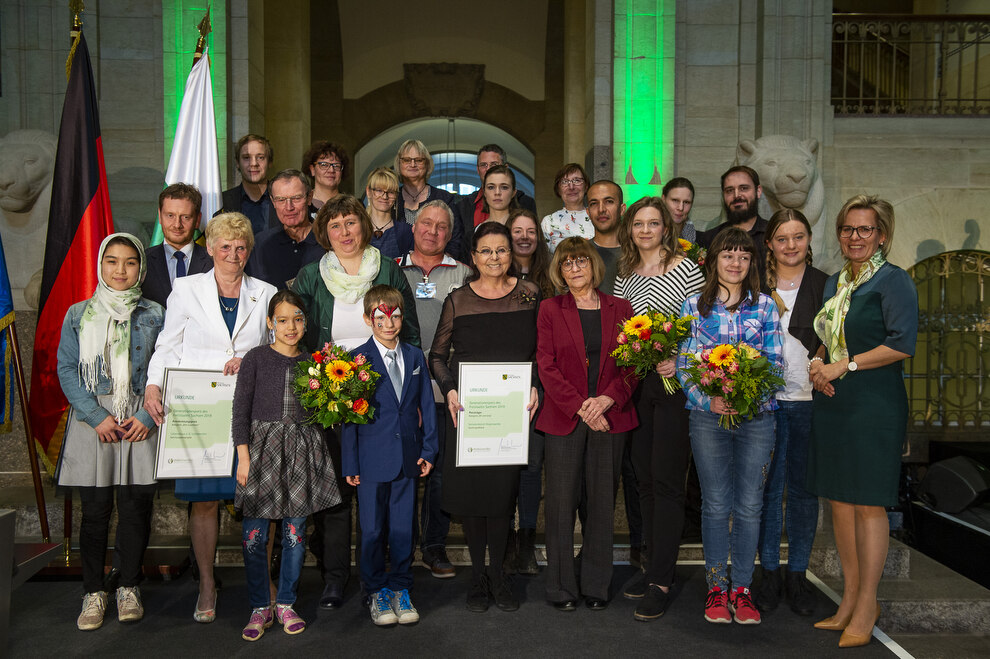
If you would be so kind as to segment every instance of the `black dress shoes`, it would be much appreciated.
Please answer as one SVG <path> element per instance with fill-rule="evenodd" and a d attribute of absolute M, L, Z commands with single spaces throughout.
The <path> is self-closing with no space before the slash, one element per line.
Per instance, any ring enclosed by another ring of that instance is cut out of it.
<path fill-rule="evenodd" d="M 343 590 L 342 586 L 336 583 L 328 583 L 325 587 L 319 602 L 319 608 L 326 610 L 334 610 L 340 608 L 343 604 Z"/>
<path fill-rule="evenodd" d="M 556 610 L 564 612 L 571 612 L 576 610 L 577 603 L 576 600 L 563 600 L 565 601 L 551 602 Z"/>
<path fill-rule="evenodd" d="M 585 598 L 585 604 L 587 608 L 593 611 L 599 611 L 603 610 L 607 608 L 608 604 L 607 600 L 605 600 L 594 598 Z"/>

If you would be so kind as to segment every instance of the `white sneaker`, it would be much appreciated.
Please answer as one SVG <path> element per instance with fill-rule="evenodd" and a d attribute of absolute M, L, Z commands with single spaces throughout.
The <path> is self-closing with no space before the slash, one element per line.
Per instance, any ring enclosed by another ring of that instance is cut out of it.
<path fill-rule="evenodd" d="M 118 619 L 121 623 L 138 621 L 143 618 L 144 611 L 138 587 L 119 587 L 116 592 L 116 601 L 118 613 Z"/>
<path fill-rule="evenodd" d="M 395 625 L 399 620 L 392 607 L 392 601 L 395 595 L 389 588 L 384 588 L 372 595 L 369 606 L 373 623 L 379 626 Z"/>
<path fill-rule="evenodd" d="M 82 610 L 77 620 L 77 626 L 79 630 L 86 631 L 94 630 L 100 628 L 103 623 L 107 602 L 107 593 L 102 591 L 92 593 L 88 593 L 83 596 Z"/>
<path fill-rule="evenodd" d="M 392 600 L 392 608 L 397 616 L 397 620 L 399 624 L 410 624 L 418 622 L 420 618 L 418 612 L 411 602 L 409 595 L 408 590 L 404 589 L 394 593 Z"/>

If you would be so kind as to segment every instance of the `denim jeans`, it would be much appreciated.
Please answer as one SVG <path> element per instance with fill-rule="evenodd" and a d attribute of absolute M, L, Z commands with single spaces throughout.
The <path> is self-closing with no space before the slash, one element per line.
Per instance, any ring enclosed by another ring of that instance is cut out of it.
<path fill-rule="evenodd" d="M 692 447 L 702 489 L 702 535 L 708 586 L 728 590 L 729 581 L 727 568 L 730 552 L 732 557 L 732 587 L 750 587 L 759 536 L 764 486 L 768 475 L 774 442 L 774 413 L 764 413 L 741 423 L 733 430 L 722 429 L 718 424 L 719 414 L 692 409 L 689 423 Z M 730 535 L 730 515 L 732 520 Z"/>
<path fill-rule="evenodd" d="M 268 531 L 271 520 L 245 517 L 242 524 L 242 542 L 250 605 L 253 609 L 270 606 L 269 569 L 267 551 Z M 305 556 L 305 517 L 287 517 L 282 519 L 281 525 L 275 527 L 280 529 L 282 553 L 276 604 L 292 605 L 296 599 L 296 592 Z"/>
<path fill-rule="evenodd" d="M 446 421 L 444 417 L 448 413 L 445 405 L 437 405 L 437 426 L 439 449 L 433 468 L 430 473 L 424 480 L 424 487 L 419 526 L 420 547 L 424 551 L 428 549 L 437 549 L 445 547 L 450 525 L 450 517 L 441 507 L 442 483 L 442 469 L 444 452 Z"/>
<path fill-rule="evenodd" d="M 531 425 L 529 444 L 528 466 L 520 471 L 518 502 L 519 520 L 519 529 L 536 529 L 540 503 L 542 496 L 542 477 L 544 458 L 545 435 L 541 432 L 534 430 Z"/>
<path fill-rule="evenodd" d="M 812 405 L 812 401 L 778 401 L 779 408 L 776 414 L 776 441 L 769 476 L 764 494 L 759 550 L 761 565 L 772 570 L 779 568 L 781 530 L 786 517 L 786 527 L 789 546 L 788 570 L 803 571 L 807 569 L 819 515 L 819 502 L 817 497 L 806 490 L 806 484 Z M 785 484 L 787 492 L 786 511 L 782 511 Z"/>

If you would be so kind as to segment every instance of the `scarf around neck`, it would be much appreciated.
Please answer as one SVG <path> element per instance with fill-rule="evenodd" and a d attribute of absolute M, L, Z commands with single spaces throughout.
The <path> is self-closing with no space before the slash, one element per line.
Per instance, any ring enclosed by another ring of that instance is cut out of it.
<path fill-rule="evenodd" d="M 830 360 L 833 363 L 849 356 L 845 335 L 844 323 L 849 310 L 853 293 L 860 287 L 871 279 L 887 260 L 879 248 L 868 261 L 862 265 L 857 276 L 852 276 L 852 263 L 847 263 L 839 273 L 836 294 L 825 303 L 814 319 L 815 332 L 827 348 Z"/>
<path fill-rule="evenodd" d="M 79 334 L 79 369 L 80 377 L 87 391 L 96 394 L 100 374 L 111 380 L 114 415 L 120 422 L 127 417 L 131 375 L 130 360 L 131 316 L 141 298 L 141 287 L 146 271 L 143 245 L 137 237 L 127 233 L 115 233 L 105 238 L 101 244 L 98 255 L 97 268 L 98 284 L 80 319 Z M 109 242 L 115 238 L 124 238 L 137 250 L 140 266 L 138 278 L 134 285 L 123 291 L 115 290 L 104 281 L 101 264 Z"/>
<path fill-rule="evenodd" d="M 376 248 L 368 244 L 364 250 L 357 275 L 348 274 L 343 267 L 335 253 L 331 251 L 327 252 L 320 260 L 319 270 L 324 283 L 334 299 L 349 304 L 357 303 L 372 286 L 373 282 L 378 275 L 381 263 L 381 252 Z"/>

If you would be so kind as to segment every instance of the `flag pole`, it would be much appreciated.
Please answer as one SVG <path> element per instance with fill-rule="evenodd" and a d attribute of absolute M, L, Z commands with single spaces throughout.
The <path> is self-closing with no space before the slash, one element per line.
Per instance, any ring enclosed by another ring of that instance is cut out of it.
<path fill-rule="evenodd" d="M 37 505 L 42 536 L 43 543 L 50 543 L 50 533 L 44 492 L 42 485 L 37 455 L 35 451 L 33 439 L 33 432 L 27 407 L 28 397 L 20 350 L 15 327 L 15 322 L 11 322 L 7 329 L 9 334 L 13 355 L 18 393 L 21 401 L 22 413 L 25 427 L 29 460 Z"/>
<path fill-rule="evenodd" d="M 206 43 L 206 37 L 212 30 L 210 19 L 210 8 L 208 8 L 206 14 L 197 27 L 200 35 L 197 41 L 193 58 L 193 68 L 203 55 Z"/>

